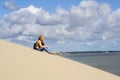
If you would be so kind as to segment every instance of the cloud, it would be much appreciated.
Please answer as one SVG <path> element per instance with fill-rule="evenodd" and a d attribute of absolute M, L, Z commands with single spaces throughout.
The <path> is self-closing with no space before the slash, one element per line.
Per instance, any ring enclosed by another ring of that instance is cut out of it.
<path fill-rule="evenodd" d="M 14 2 L 16 1 L 12 0 L 10 1 L 5 1 L 3 7 L 4 5 L 4 8 L 8 10 L 13 11 L 17 9 L 19 9 L 15 6 Z"/>
<path fill-rule="evenodd" d="M 72 50 L 90 50 L 107 49 L 111 49 L 110 45 L 113 45 L 118 46 L 118 45 L 120 38 L 120 27 L 119 29 L 120 23 L 120 9 L 119 9 L 115 11 L 111 11 L 109 4 L 105 3 L 98 3 L 97 1 L 91 0 L 89 1 L 81 1 L 79 5 L 73 5 L 69 11 L 62 9 L 64 8 L 58 7 L 56 8 L 56 12 L 52 14 L 51 14 L 43 9 L 44 8 L 38 8 L 32 5 L 31 5 L 26 8 L 22 8 L 18 10 L 14 11 L 9 14 L 5 15 L 3 19 L 0 22 L 0 33 L 1 31 L 0 38 L 3 39 L 8 39 L 12 41 L 17 42 L 21 44 L 27 44 L 27 43 L 32 45 L 33 42 L 37 39 L 40 34 L 44 34 L 47 42 L 53 50 L 64 50 L 65 52 L 65 48 L 67 51 Z M 75 48 L 72 47 L 74 46 Z"/>

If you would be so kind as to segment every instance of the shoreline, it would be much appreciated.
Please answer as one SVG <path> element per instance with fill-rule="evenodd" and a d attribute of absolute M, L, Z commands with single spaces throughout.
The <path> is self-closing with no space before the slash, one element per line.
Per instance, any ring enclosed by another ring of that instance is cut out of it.
<path fill-rule="evenodd" d="M 81 63 L 94 67 L 108 72 L 114 74 L 118 76 L 120 76 L 120 67 L 119 63 L 120 59 L 120 53 L 118 52 L 114 52 L 116 53 L 113 52 L 111 53 L 76 53 L 68 54 L 70 53 L 65 54 L 61 54 L 60 56 L 70 59 L 74 60 Z"/>

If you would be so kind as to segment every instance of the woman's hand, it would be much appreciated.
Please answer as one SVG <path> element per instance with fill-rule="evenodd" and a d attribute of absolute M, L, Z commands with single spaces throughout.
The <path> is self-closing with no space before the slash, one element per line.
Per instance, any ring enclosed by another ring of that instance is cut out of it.
<path fill-rule="evenodd" d="M 47 44 L 45 47 L 48 48 Z"/>

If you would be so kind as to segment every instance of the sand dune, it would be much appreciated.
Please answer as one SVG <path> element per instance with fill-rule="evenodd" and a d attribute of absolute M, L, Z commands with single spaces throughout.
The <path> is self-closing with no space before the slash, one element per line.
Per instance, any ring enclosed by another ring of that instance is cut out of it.
<path fill-rule="evenodd" d="M 12 43 L 5 41 L 0 40 L 0 80 L 120 80 L 120 77 L 117 76 L 106 72 L 92 67 L 88 66 L 84 64 L 80 63 L 64 58 L 60 57 L 61 56 L 52 55 L 45 53 L 34 50 L 23 46 Z"/>

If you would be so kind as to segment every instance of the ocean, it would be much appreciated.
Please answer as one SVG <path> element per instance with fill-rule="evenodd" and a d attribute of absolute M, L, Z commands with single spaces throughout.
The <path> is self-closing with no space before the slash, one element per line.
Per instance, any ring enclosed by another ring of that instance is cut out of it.
<path fill-rule="evenodd" d="M 61 54 L 61 56 L 67 58 L 77 61 L 81 63 L 86 64 L 93 67 L 103 70 L 110 73 L 114 74 L 118 76 L 120 76 L 120 52 L 110 51 L 112 52 L 69 52 Z"/>

